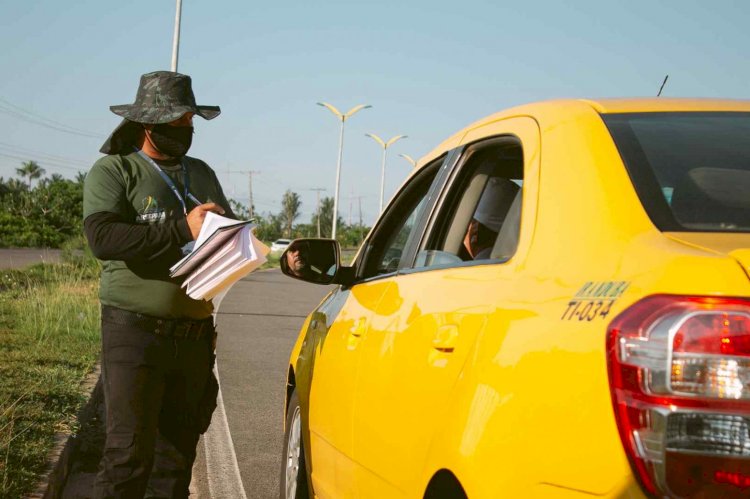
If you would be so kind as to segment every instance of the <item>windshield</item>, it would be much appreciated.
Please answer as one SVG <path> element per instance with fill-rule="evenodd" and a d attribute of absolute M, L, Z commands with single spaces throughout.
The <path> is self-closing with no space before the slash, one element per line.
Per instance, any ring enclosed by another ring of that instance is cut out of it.
<path fill-rule="evenodd" d="M 612 135 L 643 205 L 653 222 L 661 231 L 750 232 L 750 113 L 730 112 L 671 112 L 657 113 L 607 114 L 601 116 Z"/>

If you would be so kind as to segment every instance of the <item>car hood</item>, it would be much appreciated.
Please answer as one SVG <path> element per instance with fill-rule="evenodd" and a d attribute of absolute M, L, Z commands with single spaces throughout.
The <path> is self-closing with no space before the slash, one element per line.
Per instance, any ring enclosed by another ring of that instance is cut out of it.
<path fill-rule="evenodd" d="M 679 242 L 708 251 L 728 256 L 734 259 L 742 266 L 746 273 L 750 276 L 750 233 L 708 233 L 686 232 L 676 232 L 674 233 L 668 233 L 667 236 Z"/>

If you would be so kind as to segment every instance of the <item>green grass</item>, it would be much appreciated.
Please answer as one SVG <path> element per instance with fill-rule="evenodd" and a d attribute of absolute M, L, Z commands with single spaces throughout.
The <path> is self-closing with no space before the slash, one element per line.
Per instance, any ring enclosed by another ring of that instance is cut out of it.
<path fill-rule="evenodd" d="M 96 292 L 96 268 L 80 264 L 36 265 L 24 271 L 0 271 L 0 497 L 20 497 L 29 492 L 43 469 L 56 432 L 77 430 L 75 416 L 85 399 L 80 383 L 93 366 L 99 354 L 99 310 Z"/>
<path fill-rule="evenodd" d="M 279 268 L 279 261 L 281 253 L 277 252 L 268 253 L 266 257 L 267 261 L 259 269 Z"/>

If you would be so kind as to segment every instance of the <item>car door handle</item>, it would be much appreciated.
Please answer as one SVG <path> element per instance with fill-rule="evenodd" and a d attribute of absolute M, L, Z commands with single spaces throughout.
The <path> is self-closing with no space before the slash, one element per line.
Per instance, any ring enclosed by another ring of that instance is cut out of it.
<path fill-rule="evenodd" d="M 366 321 L 363 319 L 359 319 L 355 325 L 350 329 L 350 334 L 358 338 L 362 336 L 364 334 L 366 327 Z"/>
<path fill-rule="evenodd" d="M 458 327 L 453 324 L 447 324 L 439 327 L 432 342 L 432 347 L 437 350 L 443 353 L 449 353 L 453 352 L 458 340 Z"/>

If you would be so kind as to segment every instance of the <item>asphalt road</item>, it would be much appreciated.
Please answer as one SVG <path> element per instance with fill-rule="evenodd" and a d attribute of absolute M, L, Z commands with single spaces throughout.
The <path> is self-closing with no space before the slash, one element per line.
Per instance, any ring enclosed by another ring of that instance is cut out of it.
<path fill-rule="evenodd" d="M 217 357 L 223 402 L 240 476 L 247 498 L 269 498 L 278 497 L 282 447 L 283 406 L 289 355 L 305 317 L 322 299 L 331 288 L 294 280 L 283 275 L 277 270 L 255 272 L 235 285 L 221 304 L 219 311 Z M 231 474 L 224 464 L 211 463 L 211 452 L 202 441 L 195 470 L 194 489 L 201 498 L 211 496 L 206 475 L 211 473 L 213 480 L 228 480 Z M 212 454 L 224 458 L 230 449 L 223 448 Z M 212 426 L 218 425 L 216 414 Z"/>
<path fill-rule="evenodd" d="M 21 248 L 19 249 L 0 249 L 0 269 L 6 269 L 10 268 L 15 269 L 23 268 L 36 263 L 46 263 L 59 262 L 61 251 L 54 249 L 30 248 Z"/>

